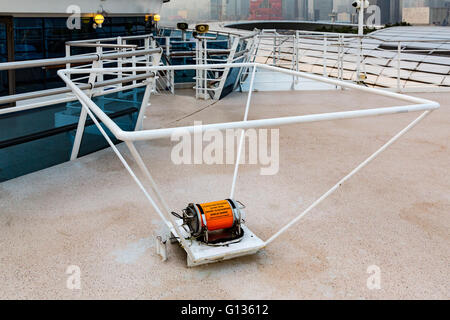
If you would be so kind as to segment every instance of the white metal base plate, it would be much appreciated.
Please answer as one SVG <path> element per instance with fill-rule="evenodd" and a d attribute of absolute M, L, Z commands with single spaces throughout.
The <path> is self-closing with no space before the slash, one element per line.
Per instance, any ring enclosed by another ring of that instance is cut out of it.
<path fill-rule="evenodd" d="M 189 245 L 194 257 L 193 261 L 188 254 L 187 261 L 188 267 L 191 267 L 230 259 L 241 256 L 254 254 L 264 247 L 264 242 L 259 238 L 244 225 L 241 226 L 244 232 L 242 240 L 236 243 L 232 243 L 225 246 L 211 246 L 199 241 L 193 240 L 188 240 Z M 178 224 L 182 224 L 182 220 L 178 220 Z M 175 230 L 172 229 L 172 234 L 176 234 Z M 188 237 L 187 233 L 183 236 Z"/>

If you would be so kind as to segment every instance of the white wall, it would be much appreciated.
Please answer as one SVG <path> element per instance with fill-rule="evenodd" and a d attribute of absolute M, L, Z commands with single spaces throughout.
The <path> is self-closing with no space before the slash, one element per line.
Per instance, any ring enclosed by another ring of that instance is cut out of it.
<path fill-rule="evenodd" d="M 67 7 L 71 5 L 78 5 L 81 9 L 82 13 L 95 13 L 98 11 L 102 11 L 102 7 L 107 13 L 114 14 L 135 14 L 158 13 L 160 12 L 163 0 L 0 0 L 0 15 L 37 15 L 54 14 L 65 15 Z"/>

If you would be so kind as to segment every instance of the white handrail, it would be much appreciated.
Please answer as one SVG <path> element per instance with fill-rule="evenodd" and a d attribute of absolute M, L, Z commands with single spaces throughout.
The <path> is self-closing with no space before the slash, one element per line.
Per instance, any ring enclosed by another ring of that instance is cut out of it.
<path fill-rule="evenodd" d="M 156 203 L 104 131 L 96 117 L 112 132 L 117 139 L 125 141 L 129 147 L 140 168 L 150 181 L 153 189 L 166 212 L 168 207 L 143 161 L 134 147 L 133 141 L 154 139 L 168 137 L 180 130 L 191 132 L 200 132 L 212 129 L 218 129 L 239 128 L 244 129 L 320 121 L 346 119 L 420 111 L 425 111 L 407 126 L 320 197 L 304 211 L 292 220 L 264 242 L 264 247 L 269 244 L 292 226 L 335 191 L 346 181 L 369 163 L 434 110 L 440 107 L 438 103 L 428 100 L 383 90 L 366 87 L 343 81 L 255 63 L 235 63 L 231 64 L 214 65 L 216 68 L 231 67 L 253 67 L 253 72 L 250 85 L 252 87 L 256 69 L 259 68 L 307 78 L 339 86 L 406 101 L 414 104 L 410 105 L 328 113 L 255 120 L 248 121 L 247 117 L 251 99 L 251 90 L 250 90 L 245 111 L 244 121 L 212 124 L 197 126 L 178 127 L 138 131 L 123 131 L 79 88 L 70 80 L 69 75 L 88 73 L 100 74 L 116 72 L 117 68 L 94 68 L 89 70 L 69 69 L 57 71 L 59 75 L 73 91 L 94 121 L 130 174 L 144 193 L 146 197 L 169 228 L 175 232 L 178 237 L 182 234 L 179 227 L 169 213 L 167 218 Z M 211 65 L 144 67 L 122 68 L 123 72 L 155 72 L 161 70 L 176 70 L 191 69 L 202 70 L 211 69 Z M 181 243 L 195 264 L 207 258 L 194 259 L 189 245 L 184 238 L 180 237 Z M 238 165 L 236 165 L 233 180 L 232 191 L 234 195 L 234 187 L 237 175 Z"/>
<path fill-rule="evenodd" d="M 254 67 L 269 70 L 301 77 L 343 87 L 380 95 L 415 103 L 415 105 L 400 106 L 394 107 L 341 112 L 288 117 L 257 120 L 212 124 L 202 126 L 202 130 L 216 129 L 221 130 L 232 128 L 238 129 L 256 128 L 290 124 L 364 117 L 418 111 L 431 110 L 439 108 L 439 104 L 433 101 L 379 89 L 365 87 L 353 83 L 296 71 L 279 68 L 256 63 L 235 63 L 234 64 L 194 65 L 124 68 L 120 69 L 125 72 L 135 71 L 138 72 L 147 72 L 163 70 L 182 70 L 203 69 L 233 67 Z M 104 68 L 102 69 L 76 70 L 72 69 L 68 70 L 59 70 L 58 74 L 74 92 L 81 101 L 87 105 L 100 118 L 116 137 L 117 139 L 125 141 L 133 141 L 153 139 L 169 137 L 177 130 L 186 130 L 190 132 L 194 132 L 194 126 L 179 128 L 170 128 L 147 130 L 136 132 L 124 131 L 117 126 L 94 102 L 67 77 L 68 74 L 81 74 L 89 72 L 101 73 L 118 72 L 118 68 Z"/>

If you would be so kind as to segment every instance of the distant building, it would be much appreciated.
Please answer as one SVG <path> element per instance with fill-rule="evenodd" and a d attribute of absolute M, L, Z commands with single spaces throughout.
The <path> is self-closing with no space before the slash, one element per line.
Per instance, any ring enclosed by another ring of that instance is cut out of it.
<path fill-rule="evenodd" d="M 402 21 L 403 4 L 403 0 L 391 0 L 390 3 L 390 23 L 395 24 L 393 23 L 398 23 Z"/>
<path fill-rule="evenodd" d="M 294 0 L 297 1 L 298 13 L 297 18 L 300 20 L 306 21 L 309 20 L 309 0 Z"/>
<path fill-rule="evenodd" d="M 370 0 L 370 5 L 377 5 L 380 9 L 380 25 L 400 23 L 402 20 L 403 0 Z"/>
<path fill-rule="evenodd" d="M 344 12 L 349 12 L 349 13 L 355 9 L 351 5 L 354 0 L 334 0 L 333 3 L 334 11 L 339 12 L 337 13 Z"/>
<path fill-rule="evenodd" d="M 402 21 L 402 10 L 404 6 L 404 0 L 369 0 L 370 5 L 373 6 L 374 5 L 380 7 L 380 24 L 390 24 L 397 23 Z M 346 13 L 350 14 L 350 18 L 349 22 L 357 23 L 357 14 L 355 19 L 356 10 L 352 5 L 353 0 L 334 0 L 333 4 L 334 6 L 334 11 L 338 13 L 337 21 L 346 21 L 341 19 L 346 19 L 349 17 L 347 15 L 343 15 L 339 16 L 340 13 Z"/>
<path fill-rule="evenodd" d="M 426 7 L 435 8 L 439 8 L 450 7 L 450 0 L 403 0 L 403 7 L 405 8 Z"/>
<path fill-rule="evenodd" d="M 299 13 L 298 5 L 298 1 L 296 0 L 282 0 L 282 15 L 283 19 L 288 20 L 294 20 L 298 18 L 298 11 Z"/>
<path fill-rule="evenodd" d="M 249 17 L 250 0 L 226 0 L 226 19 L 229 20 L 245 20 Z"/>
<path fill-rule="evenodd" d="M 250 5 L 250 9 L 249 20 L 283 20 L 282 14 L 283 16 L 282 7 L 282 0 L 251 0 Z"/>
<path fill-rule="evenodd" d="M 226 0 L 210 0 L 210 19 L 213 20 L 221 20 L 223 19 L 225 14 L 226 14 Z"/>
<path fill-rule="evenodd" d="M 326 21 L 330 20 L 330 14 L 332 13 L 333 9 L 333 0 L 314 0 L 313 4 L 314 20 L 319 21 Z"/>
<path fill-rule="evenodd" d="M 449 25 L 449 20 L 450 8 L 418 7 L 413 7 L 409 8 L 403 8 L 403 21 L 415 25 Z"/>
<path fill-rule="evenodd" d="M 187 2 L 182 2 L 178 1 L 168 2 L 164 5 L 161 15 L 164 20 L 169 20 L 176 21 L 180 20 L 191 21 L 200 21 L 209 19 L 211 15 L 210 7 L 211 3 L 211 0 L 197 0 L 193 1 Z"/>
<path fill-rule="evenodd" d="M 240 15 L 241 19 L 248 19 L 250 12 L 250 1 L 248 0 L 238 0 L 241 2 L 240 5 Z"/>
<path fill-rule="evenodd" d="M 371 5 L 375 5 L 379 7 L 380 9 L 380 15 L 381 21 L 380 19 L 380 24 L 383 25 L 390 23 L 391 23 L 391 3 L 390 5 L 391 0 L 371 0 L 370 3 Z"/>
<path fill-rule="evenodd" d="M 282 0 L 282 5 L 283 19 L 288 20 L 300 20 L 304 21 L 309 20 L 308 7 L 308 0 Z"/>
<path fill-rule="evenodd" d="M 352 17 L 350 13 L 346 12 L 341 12 L 337 14 L 337 22 L 346 23 L 348 23 L 352 22 Z"/>

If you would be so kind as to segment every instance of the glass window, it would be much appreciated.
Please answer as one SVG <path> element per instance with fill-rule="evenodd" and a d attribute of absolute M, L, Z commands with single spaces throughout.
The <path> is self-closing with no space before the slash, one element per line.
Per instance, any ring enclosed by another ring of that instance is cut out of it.
<path fill-rule="evenodd" d="M 7 61 L 7 51 L 6 32 L 6 28 L 5 24 L 1 23 L 0 24 L 0 62 L 4 62 Z"/>
<path fill-rule="evenodd" d="M 72 40 L 71 31 L 67 28 L 66 23 L 67 18 L 45 18 L 44 21 L 44 30 L 45 52 L 45 56 L 48 58 L 52 58 L 61 57 L 65 56 L 65 42 Z"/>
<path fill-rule="evenodd" d="M 102 27 L 94 28 L 94 22 L 92 17 L 85 17 L 81 19 L 81 29 L 69 30 L 66 25 L 67 18 L 14 18 L 15 56 L 15 61 L 65 57 L 65 43 L 68 41 L 90 39 L 107 38 L 119 36 L 138 35 L 150 32 L 145 17 L 106 17 Z M 58 66 L 16 70 L 16 93 L 22 93 L 59 87 L 65 85 L 57 75 Z M 6 33 L 5 26 L 0 24 L 0 61 L 6 61 Z M 7 76 L 5 72 L 0 72 L 0 94 L 7 95 Z M 96 52 L 93 48 L 72 47 L 71 51 L 72 55 Z M 128 43 L 143 46 L 143 40 L 130 41 Z"/>
<path fill-rule="evenodd" d="M 5 24 L 1 23 L 0 24 L 0 63 L 8 61 L 7 60 L 7 49 L 6 32 L 6 28 Z M 8 95 L 8 76 L 6 71 L 0 71 L 0 96 Z"/>
<path fill-rule="evenodd" d="M 65 104 L 59 104 L 35 110 L 29 110 L 9 115 L 0 115 L 0 182 L 55 165 L 69 160 L 81 108 L 79 101 Z M 135 125 L 144 90 L 140 88 L 120 93 L 110 94 L 103 97 L 94 98 L 95 103 L 101 107 L 111 118 L 116 124 L 124 130 L 133 130 Z M 92 121 L 88 118 L 80 149 L 80 156 L 95 152 L 108 146 L 106 141 Z M 114 142 L 117 143 L 110 132 L 106 130 Z"/>
<path fill-rule="evenodd" d="M 45 58 L 43 26 L 43 19 L 39 18 L 15 18 L 14 21 L 15 50 L 15 61 L 36 59 L 40 59 Z"/>

